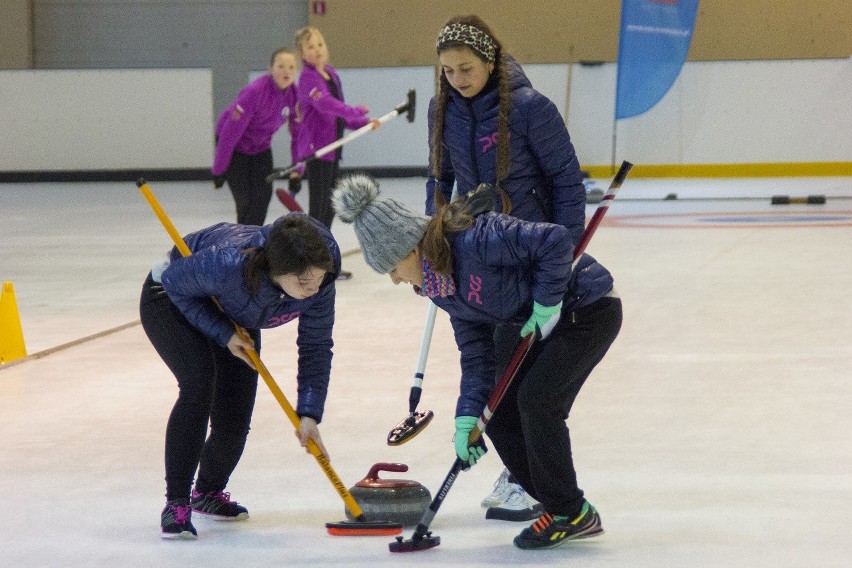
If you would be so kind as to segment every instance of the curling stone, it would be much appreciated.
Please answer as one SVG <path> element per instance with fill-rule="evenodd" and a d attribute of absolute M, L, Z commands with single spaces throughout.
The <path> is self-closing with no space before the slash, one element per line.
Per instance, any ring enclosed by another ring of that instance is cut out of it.
<path fill-rule="evenodd" d="M 595 182 L 590 180 L 584 180 L 583 182 L 586 193 L 586 204 L 596 204 L 601 202 L 605 194 L 603 190 L 596 186 Z"/>
<path fill-rule="evenodd" d="M 408 466 L 400 463 L 375 463 L 366 476 L 351 488 L 350 492 L 361 508 L 367 521 L 383 520 L 409 526 L 417 525 L 431 501 L 430 491 L 417 481 L 399 479 L 379 479 L 379 471 L 404 472 L 408 470 Z M 346 514 L 349 519 L 354 519 L 347 508 Z"/>
<path fill-rule="evenodd" d="M 603 199 L 605 192 L 601 189 L 597 188 L 593 188 L 586 192 L 586 204 L 596 204 L 600 203 Z"/>

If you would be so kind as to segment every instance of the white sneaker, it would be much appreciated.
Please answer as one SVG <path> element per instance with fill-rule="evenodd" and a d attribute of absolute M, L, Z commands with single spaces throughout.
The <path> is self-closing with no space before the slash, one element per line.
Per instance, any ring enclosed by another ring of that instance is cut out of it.
<path fill-rule="evenodd" d="M 483 508 L 495 507 L 499 506 L 506 501 L 513 490 L 521 486 L 509 482 L 509 472 L 505 468 L 498 478 L 494 483 L 494 490 L 480 502 Z"/>
<path fill-rule="evenodd" d="M 489 507 L 486 512 L 486 519 L 493 519 L 511 521 L 527 521 L 536 519 L 544 513 L 544 509 L 542 505 L 528 494 L 520 485 L 510 484 L 513 488 L 506 500 L 502 503 L 496 506 Z"/>

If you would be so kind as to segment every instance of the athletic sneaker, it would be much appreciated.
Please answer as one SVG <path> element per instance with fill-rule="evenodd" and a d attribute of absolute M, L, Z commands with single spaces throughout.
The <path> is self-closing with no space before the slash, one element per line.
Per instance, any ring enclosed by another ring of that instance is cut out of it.
<path fill-rule="evenodd" d="M 343 281 L 351 279 L 353 275 L 350 271 L 341 270 L 337 278 L 338 281 Z"/>
<path fill-rule="evenodd" d="M 494 488 L 492 492 L 482 500 L 481 505 L 483 508 L 498 507 L 504 503 L 515 488 L 523 489 L 517 484 L 509 482 L 510 473 L 505 468 L 498 478 L 494 483 Z"/>
<path fill-rule="evenodd" d="M 513 541 L 516 546 L 523 549 L 538 549 L 555 547 L 569 541 L 592 537 L 602 533 L 603 531 L 600 518 L 594 507 L 585 500 L 580 514 L 573 520 L 566 516 L 556 516 L 546 512 L 535 522 L 529 527 L 523 530 Z"/>
<path fill-rule="evenodd" d="M 486 519 L 490 519 L 510 521 L 516 522 L 521 521 L 530 521 L 536 519 L 545 512 L 543 505 L 531 497 L 521 486 L 514 484 L 509 484 L 513 487 L 507 499 L 498 506 L 489 507 L 486 512 Z"/>
<path fill-rule="evenodd" d="M 206 494 L 202 494 L 193 489 L 191 500 L 191 504 L 192 510 L 200 514 L 212 517 L 217 520 L 235 521 L 247 519 L 249 517 L 247 509 L 236 502 L 230 500 L 230 493 L 224 492 L 211 492 Z"/>
<path fill-rule="evenodd" d="M 161 514 L 161 536 L 165 539 L 197 539 L 197 532 L 191 522 L 191 516 L 192 510 L 188 498 L 181 498 L 168 501 Z"/>

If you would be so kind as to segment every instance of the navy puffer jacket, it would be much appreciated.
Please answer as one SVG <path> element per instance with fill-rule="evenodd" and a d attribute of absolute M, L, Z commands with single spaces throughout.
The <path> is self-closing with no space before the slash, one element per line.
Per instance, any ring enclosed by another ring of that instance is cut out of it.
<path fill-rule="evenodd" d="M 324 225 L 309 218 L 326 241 L 335 266 L 334 272 L 327 274 L 317 294 L 304 299 L 292 299 L 267 277 L 262 280 L 256 297 L 251 295 L 245 285 L 243 271 L 246 260 L 244 249 L 263 246 L 273 225 L 258 226 L 221 223 L 188 235 L 184 239 L 193 255 L 185 257 L 174 247 L 170 254 L 170 263 L 160 277 L 163 287 L 171 300 L 192 325 L 221 346 L 225 346 L 234 333 L 233 321 L 250 331 L 276 327 L 298 318 L 298 395 L 297 414 L 321 420 L 329 381 L 333 346 L 332 333 L 335 315 L 336 277 L 340 269 L 340 253 L 337 243 Z M 217 298 L 224 314 L 210 300 L 211 296 Z"/>
<path fill-rule="evenodd" d="M 578 160 L 567 130 L 555 105 L 547 98 L 533 89 L 522 69 L 511 57 L 507 58 L 512 101 L 509 120 L 510 132 L 510 166 L 507 178 L 500 185 L 512 200 L 511 215 L 525 220 L 555 222 L 568 228 L 571 240 L 576 243 L 583 232 L 586 196 Z M 450 201 L 453 184 L 457 181 L 459 196 L 465 196 L 481 183 L 496 184 L 496 138 L 498 126 L 499 91 L 496 79 L 492 78 L 481 93 L 468 100 L 450 87 L 444 118 L 441 173 L 438 179 L 446 200 Z M 426 212 L 431 215 L 435 212 L 433 199 L 436 181 L 431 166 L 427 183 Z M 433 97 L 429 109 L 430 162 L 432 153 L 432 132 L 435 121 L 436 101 Z"/>
<path fill-rule="evenodd" d="M 507 215 L 489 212 L 477 216 L 472 227 L 453 236 L 453 278 L 457 287 L 454 296 L 432 298 L 437 306 L 448 312 L 461 356 L 461 391 L 456 412 L 457 416 L 479 416 L 494 386 L 495 369 L 493 335 L 496 324 L 522 324 L 530 317 L 534 300 L 549 307 L 563 301 L 563 314 L 590 304 L 610 292 L 614 281 L 609 271 L 589 255 L 583 254 L 572 272 L 573 244 L 565 227 L 555 224 L 526 222 Z"/>

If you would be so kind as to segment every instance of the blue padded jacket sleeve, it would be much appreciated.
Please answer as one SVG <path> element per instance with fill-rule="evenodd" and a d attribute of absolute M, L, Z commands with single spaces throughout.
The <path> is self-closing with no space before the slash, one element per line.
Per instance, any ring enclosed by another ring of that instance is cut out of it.
<path fill-rule="evenodd" d="M 330 377 L 333 341 L 332 334 L 335 317 L 335 302 L 336 290 L 333 282 L 322 287 L 311 307 L 299 316 L 297 345 L 298 349 L 298 367 L 297 384 L 298 397 L 296 412 L 301 416 L 309 416 L 315 419 L 318 423 L 322 421 Z"/>

